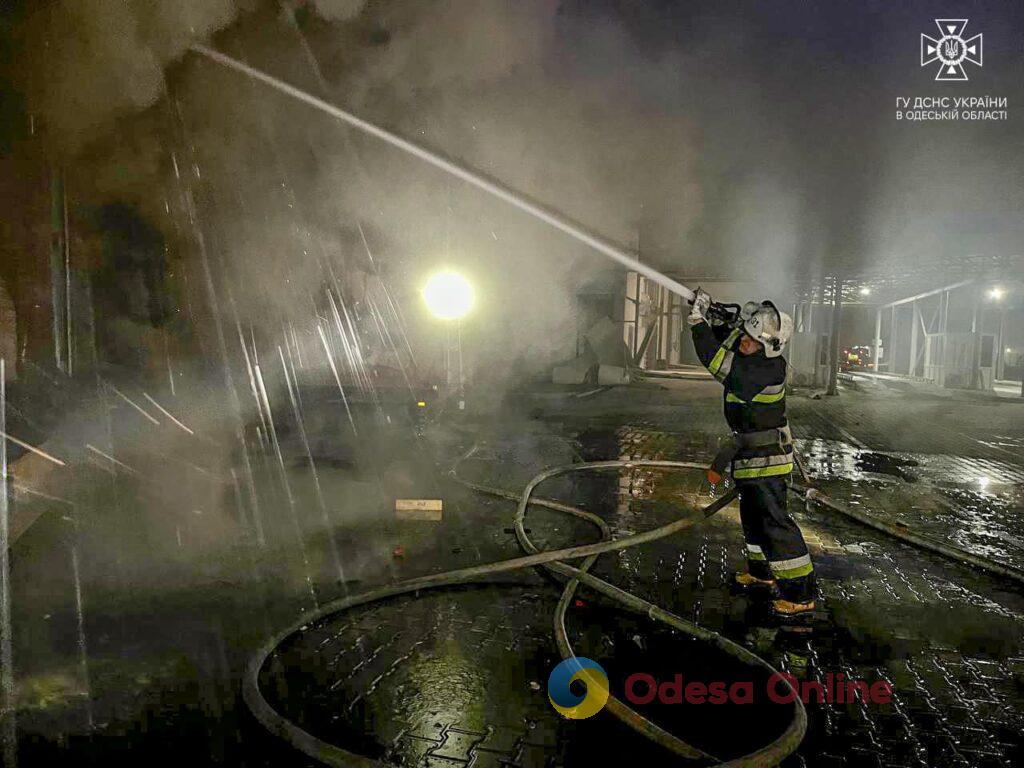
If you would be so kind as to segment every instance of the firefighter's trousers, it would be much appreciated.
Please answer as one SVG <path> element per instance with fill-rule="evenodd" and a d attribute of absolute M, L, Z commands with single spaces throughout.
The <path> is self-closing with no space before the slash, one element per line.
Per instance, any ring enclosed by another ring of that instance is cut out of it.
<path fill-rule="evenodd" d="M 751 575 L 763 579 L 775 579 L 782 598 L 794 602 L 803 603 L 814 599 L 816 595 L 814 571 L 802 533 L 788 511 L 788 475 L 738 483 L 740 498 L 740 515 L 746 545 L 748 565 Z"/>

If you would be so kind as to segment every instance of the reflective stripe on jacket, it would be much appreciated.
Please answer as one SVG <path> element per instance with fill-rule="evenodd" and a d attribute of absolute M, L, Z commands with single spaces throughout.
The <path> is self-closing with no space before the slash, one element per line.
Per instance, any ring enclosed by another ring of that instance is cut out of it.
<path fill-rule="evenodd" d="M 693 326 L 691 330 L 697 355 L 714 377 L 724 385 L 724 413 L 730 429 L 739 435 L 770 430 L 782 430 L 779 441 L 769 445 L 741 446 L 733 461 L 733 477 L 738 480 L 747 480 L 788 474 L 793 468 L 791 439 L 788 434 L 785 406 L 786 362 L 783 357 L 768 358 L 762 350 L 750 355 L 739 354 L 736 347 L 742 331 L 721 326 L 713 327 L 704 322 Z"/>

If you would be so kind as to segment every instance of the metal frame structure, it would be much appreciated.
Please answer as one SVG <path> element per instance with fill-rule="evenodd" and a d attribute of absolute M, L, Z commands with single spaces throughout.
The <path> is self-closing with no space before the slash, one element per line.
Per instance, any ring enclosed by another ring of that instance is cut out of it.
<path fill-rule="evenodd" d="M 670 366 L 682 364 L 688 342 L 680 342 L 686 327 L 685 318 L 690 308 L 685 300 L 662 285 L 634 272 L 626 272 L 624 279 L 623 289 L 617 300 L 622 308 L 622 316 L 618 321 L 623 325 L 623 339 L 636 365 L 642 369 L 655 369 L 661 362 Z M 669 272 L 670 278 L 686 281 L 690 284 L 708 287 L 719 298 L 717 290 L 724 289 L 731 301 L 739 288 L 744 300 L 755 293 L 755 283 L 710 275 L 681 275 Z"/>
<path fill-rule="evenodd" d="M 950 297 L 951 292 L 975 284 L 975 280 L 965 280 L 884 304 L 877 307 L 873 348 L 873 357 L 878 373 L 888 366 L 888 373 L 900 373 L 910 376 L 916 376 L 919 368 L 923 365 L 922 378 L 930 379 L 940 386 L 945 386 L 946 370 L 945 356 L 947 344 Z M 908 304 L 911 308 L 911 324 L 907 371 L 896 371 L 896 349 L 899 319 L 898 308 Z M 886 362 L 882 360 L 883 345 L 882 341 L 883 313 L 889 311 L 889 354 Z M 926 322 L 919 303 L 936 296 L 937 302 L 930 320 Z M 924 344 L 919 343 L 923 335 Z"/>
<path fill-rule="evenodd" d="M 682 327 L 684 303 L 681 298 L 659 285 L 634 272 L 627 272 L 626 279 L 623 314 L 624 333 L 623 338 L 636 364 L 643 368 L 655 367 L 658 361 L 675 362 L 674 357 L 678 357 L 678 335 Z"/>
<path fill-rule="evenodd" d="M 981 296 L 986 285 L 1013 285 L 1024 289 L 1024 254 L 972 255 L 920 258 L 910 256 L 893 263 L 867 267 L 837 266 L 823 273 L 807 271 L 798 279 L 795 311 L 798 330 L 804 329 L 809 307 L 818 306 L 821 311 L 835 310 L 836 272 L 841 275 L 839 292 L 842 304 L 875 305 L 876 317 L 873 345 L 876 370 L 903 376 L 917 376 L 943 386 L 964 386 L 986 390 L 1003 373 L 1005 352 L 1003 341 L 1008 333 L 1006 304 L 998 317 L 998 328 L 984 328 L 993 315 Z M 967 306 L 953 298 L 972 286 L 978 287 Z M 951 299 L 954 306 L 958 330 L 950 331 Z M 991 342 L 991 365 L 980 365 L 985 358 Z M 834 349 L 828 366 L 837 366 Z M 920 291 L 921 284 L 942 286 Z M 960 364 L 951 365 L 951 355 L 960 359 Z M 964 362 L 966 344 L 971 359 Z"/>
<path fill-rule="evenodd" d="M 990 280 L 977 278 L 960 281 L 879 305 L 876 310 L 873 348 L 876 371 L 928 380 L 939 386 L 952 385 L 974 389 L 990 389 L 1000 373 L 1008 307 L 986 304 L 982 296 Z M 950 325 L 951 305 L 959 312 L 961 329 L 953 330 Z"/>
<path fill-rule="evenodd" d="M 842 304 L 873 304 L 879 301 L 887 303 L 909 300 L 909 294 L 922 285 L 933 286 L 948 286 L 972 280 L 995 282 L 1011 282 L 1024 281 L 1024 254 L 992 255 L 970 254 L 952 257 L 918 258 L 908 257 L 895 263 L 858 267 L 847 264 L 834 266 L 823 273 L 811 267 L 800 271 L 796 286 L 797 300 L 818 303 L 831 303 L 832 279 L 837 272 L 843 278 Z"/>

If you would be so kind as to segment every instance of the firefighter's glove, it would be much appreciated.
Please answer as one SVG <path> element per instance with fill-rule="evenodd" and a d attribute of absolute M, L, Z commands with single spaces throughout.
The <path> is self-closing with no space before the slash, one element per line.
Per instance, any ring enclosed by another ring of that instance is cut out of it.
<path fill-rule="evenodd" d="M 699 287 L 694 297 L 692 304 L 691 311 L 687 318 L 688 325 L 694 326 L 706 320 L 708 310 L 711 304 L 711 298 L 709 294 Z"/>

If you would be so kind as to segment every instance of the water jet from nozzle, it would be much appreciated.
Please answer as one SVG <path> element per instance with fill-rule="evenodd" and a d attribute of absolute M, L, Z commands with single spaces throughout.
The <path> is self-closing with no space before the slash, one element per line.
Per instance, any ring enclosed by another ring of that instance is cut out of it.
<path fill-rule="evenodd" d="M 594 234 L 560 214 L 540 204 L 532 202 L 524 195 L 499 182 L 458 164 L 283 81 L 202 44 L 193 44 L 191 50 L 222 65 L 235 70 L 345 122 L 355 128 L 406 152 L 496 197 L 554 227 L 612 259 L 689 301 L 694 298 L 694 291 L 644 264 L 621 248 Z"/>

